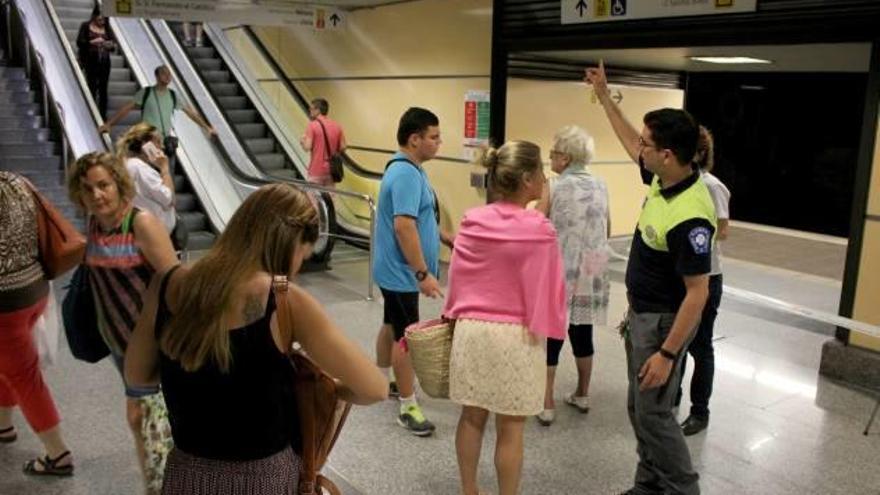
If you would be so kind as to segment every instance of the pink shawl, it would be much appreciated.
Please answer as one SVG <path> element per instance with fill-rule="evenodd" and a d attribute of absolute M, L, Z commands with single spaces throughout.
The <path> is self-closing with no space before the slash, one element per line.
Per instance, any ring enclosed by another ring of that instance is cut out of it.
<path fill-rule="evenodd" d="M 443 314 L 449 318 L 471 318 L 498 322 L 522 324 L 537 336 L 565 339 L 567 313 L 562 260 L 555 230 L 547 218 L 538 211 L 524 209 L 514 204 L 500 202 L 469 210 L 462 221 L 455 243 L 449 274 L 449 286 Z"/>

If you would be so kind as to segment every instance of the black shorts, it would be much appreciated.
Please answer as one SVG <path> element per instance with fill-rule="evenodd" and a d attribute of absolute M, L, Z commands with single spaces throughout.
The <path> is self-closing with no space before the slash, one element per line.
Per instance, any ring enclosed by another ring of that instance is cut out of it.
<path fill-rule="evenodd" d="M 406 327 L 419 321 L 419 292 L 398 292 L 384 289 L 380 287 L 384 301 L 384 310 L 383 323 L 388 324 L 392 326 L 395 341 L 399 341 L 403 338 Z"/>

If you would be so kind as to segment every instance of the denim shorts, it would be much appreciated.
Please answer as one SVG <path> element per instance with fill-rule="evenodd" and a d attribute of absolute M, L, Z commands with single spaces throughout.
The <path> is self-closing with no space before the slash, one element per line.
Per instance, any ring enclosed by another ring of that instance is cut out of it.
<path fill-rule="evenodd" d="M 115 354 L 111 354 L 113 361 L 123 380 L 125 394 L 127 398 L 138 399 L 159 393 L 160 389 L 159 385 L 145 386 L 131 386 L 125 383 L 124 372 L 124 356 L 118 356 Z"/>

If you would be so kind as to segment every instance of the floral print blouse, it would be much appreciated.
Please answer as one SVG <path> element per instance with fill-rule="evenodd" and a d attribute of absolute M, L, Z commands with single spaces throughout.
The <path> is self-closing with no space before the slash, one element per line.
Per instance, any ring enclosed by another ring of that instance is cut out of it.
<path fill-rule="evenodd" d="M 569 324 L 593 324 L 602 325 L 606 324 L 610 284 L 608 269 L 609 256 L 608 233 L 609 205 L 607 185 L 604 180 L 589 173 L 584 166 L 570 165 L 557 177 L 550 179 L 550 202 L 549 217 L 557 231 L 565 269 L 566 289 L 569 311 Z"/>

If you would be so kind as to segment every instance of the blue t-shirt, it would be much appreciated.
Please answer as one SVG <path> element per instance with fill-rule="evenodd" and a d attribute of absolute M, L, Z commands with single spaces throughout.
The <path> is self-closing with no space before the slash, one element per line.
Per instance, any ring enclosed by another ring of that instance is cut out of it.
<path fill-rule="evenodd" d="M 375 234 L 373 273 L 376 283 L 383 289 L 399 292 L 418 292 L 418 283 L 400 248 L 394 229 L 394 216 L 406 216 L 416 219 L 422 253 L 430 273 L 439 278 L 439 250 L 440 236 L 435 214 L 435 199 L 426 174 L 423 169 L 405 161 L 397 161 L 390 165 L 385 172 L 380 185 Z M 406 155 L 398 152 L 391 159 L 406 159 Z"/>

